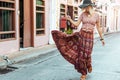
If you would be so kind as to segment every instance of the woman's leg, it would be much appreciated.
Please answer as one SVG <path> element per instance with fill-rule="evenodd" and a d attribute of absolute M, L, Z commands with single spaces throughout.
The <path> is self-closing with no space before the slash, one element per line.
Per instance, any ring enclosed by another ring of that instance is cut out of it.
<path fill-rule="evenodd" d="M 82 75 L 80 78 L 80 80 L 86 80 L 86 75 Z"/>
<path fill-rule="evenodd" d="M 80 58 L 79 63 L 79 67 L 78 71 L 82 74 L 80 78 L 80 80 L 86 80 L 87 72 L 87 68 L 85 59 L 81 60 Z"/>
<path fill-rule="evenodd" d="M 88 72 L 91 73 L 92 71 L 92 66 L 91 61 L 92 63 L 91 58 L 91 57 L 90 55 L 87 59 L 87 64 Z"/>

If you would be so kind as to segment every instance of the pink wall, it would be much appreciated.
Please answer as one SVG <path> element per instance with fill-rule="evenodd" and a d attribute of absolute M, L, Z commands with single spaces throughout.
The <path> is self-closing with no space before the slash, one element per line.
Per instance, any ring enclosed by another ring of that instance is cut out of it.
<path fill-rule="evenodd" d="M 0 55 L 2 55 L 10 53 L 15 52 L 19 50 L 19 45 L 18 47 L 19 43 L 18 45 L 18 40 L 14 40 L 10 41 L 0 42 Z"/>
<path fill-rule="evenodd" d="M 36 36 L 36 34 L 34 33 L 34 47 L 37 47 L 48 44 L 49 41 L 49 35 L 50 33 L 49 32 L 51 31 L 49 29 L 50 26 L 49 26 L 49 11 L 51 10 L 49 9 L 50 8 L 50 1 L 49 0 L 46 0 L 46 3 L 45 4 L 47 4 L 45 5 L 46 7 L 45 7 L 45 11 L 46 13 L 45 13 L 45 29 L 46 29 L 45 35 Z M 36 20 L 34 16 L 34 29 L 36 26 L 35 26 Z M 34 15 L 36 14 L 34 13 Z M 36 3 L 36 2 L 35 3 Z M 34 4 L 35 5 L 35 4 Z M 34 7 L 35 8 L 35 7 Z M 34 9 L 35 10 L 35 9 Z M 35 31 L 34 32 L 35 32 Z"/>
<path fill-rule="evenodd" d="M 67 0 L 60 0 L 60 3 L 62 3 L 66 4 L 67 2 Z"/>
<path fill-rule="evenodd" d="M 120 0 L 116 0 L 116 3 L 120 3 Z"/>

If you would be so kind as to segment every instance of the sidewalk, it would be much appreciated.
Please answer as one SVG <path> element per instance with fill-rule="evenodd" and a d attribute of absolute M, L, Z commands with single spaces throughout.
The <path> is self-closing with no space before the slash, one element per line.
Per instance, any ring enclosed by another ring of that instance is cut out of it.
<path fill-rule="evenodd" d="M 1 56 L 0 63 L 0 69 L 2 69 L 6 68 L 7 65 L 15 64 L 16 63 L 31 59 L 36 58 L 40 56 L 46 55 L 51 52 L 55 51 L 57 49 L 55 45 L 45 45 L 45 46 L 34 48 L 23 49 L 23 50 L 13 53 L 10 55 L 5 55 L 9 58 L 10 62 L 8 63 L 4 60 L 2 58 Z"/>

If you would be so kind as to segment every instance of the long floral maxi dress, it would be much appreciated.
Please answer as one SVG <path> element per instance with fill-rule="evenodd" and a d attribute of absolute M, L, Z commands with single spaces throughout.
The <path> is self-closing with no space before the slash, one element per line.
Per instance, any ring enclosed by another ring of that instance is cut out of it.
<path fill-rule="evenodd" d="M 94 27 L 95 25 L 99 20 L 99 16 L 96 12 L 92 17 L 88 17 L 86 13 L 84 13 L 86 12 L 82 13 L 79 19 L 81 20 L 83 25 L 82 26 L 81 30 L 78 32 L 76 32 L 70 35 L 68 35 L 65 33 L 55 30 L 52 31 L 52 35 L 56 45 L 61 54 L 68 62 L 72 63 L 77 71 L 82 74 L 85 75 L 87 74 L 87 69 L 90 67 L 92 67 L 91 62 L 91 55 L 93 46 L 93 42 L 94 34 L 93 36 L 94 31 Z"/>

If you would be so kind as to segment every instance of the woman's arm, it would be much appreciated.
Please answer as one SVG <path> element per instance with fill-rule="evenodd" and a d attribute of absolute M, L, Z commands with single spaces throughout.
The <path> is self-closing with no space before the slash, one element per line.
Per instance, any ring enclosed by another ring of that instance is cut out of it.
<path fill-rule="evenodd" d="M 73 21 L 69 15 L 66 19 L 70 21 L 74 26 L 78 27 L 80 25 L 81 21 L 79 18 L 78 21 Z"/>
<path fill-rule="evenodd" d="M 96 23 L 96 27 L 100 37 L 100 42 L 101 40 L 103 47 L 105 45 L 104 38 L 103 39 L 102 29 L 100 27 L 100 20 Z"/>
<path fill-rule="evenodd" d="M 97 30 L 101 39 L 104 39 L 102 33 L 102 29 L 100 27 L 100 23 L 97 22 L 96 25 Z"/>

